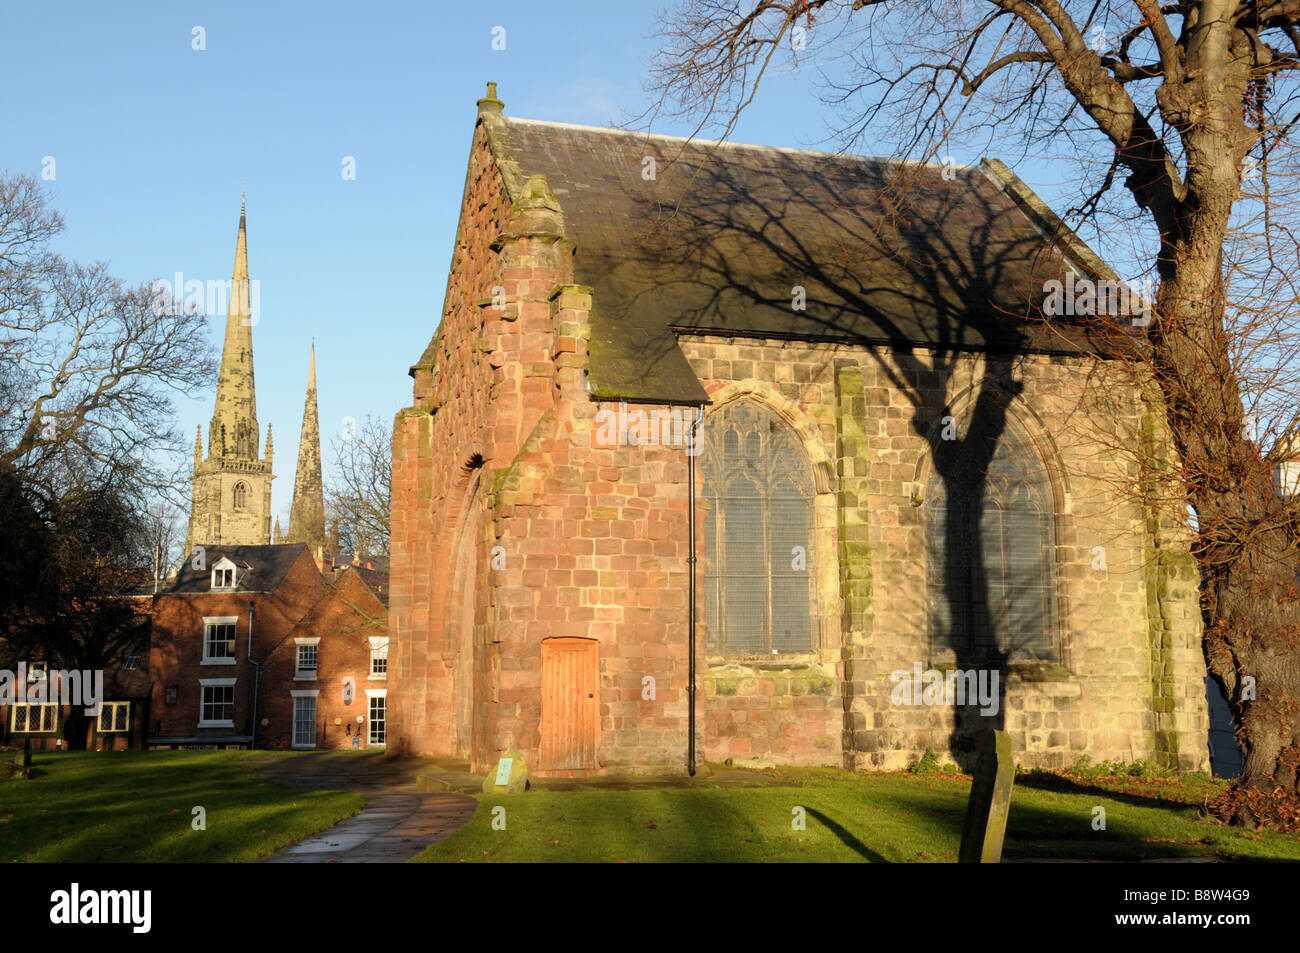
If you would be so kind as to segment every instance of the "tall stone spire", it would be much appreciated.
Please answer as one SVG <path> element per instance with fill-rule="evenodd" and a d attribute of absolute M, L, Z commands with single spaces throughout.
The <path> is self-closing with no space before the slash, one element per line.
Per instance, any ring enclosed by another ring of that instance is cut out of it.
<path fill-rule="evenodd" d="M 249 277 L 245 208 L 242 202 L 222 356 L 213 415 L 210 423 L 206 458 L 202 458 L 202 442 L 196 434 L 195 457 L 188 550 L 197 545 L 264 545 L 271 542 L 271 484 L 273 479 L 269 427 L 266 458 L 260 460 L 253 365 L 252 328 L 258 317 L 258 295 Z"/>
<path fill-rule="evenodd" d="M 208 442 L 209 456 L 233 457 L 243 460 L 256 460 L 258 456 L 258 429 L 256 409 L 252 343 L 253 311 L 258 298 L 249 277 L 246 235 L 246 212 L 242 203 L 218 387 Z"/>
<path fill-rule="evenodd" d="M 317 398 L 314 341 L 310 355 L 308 378 L 288 536 L 288 543 L 303 542 L 314 553 L 325 544 L 325 525 L 322 470 Z"/>

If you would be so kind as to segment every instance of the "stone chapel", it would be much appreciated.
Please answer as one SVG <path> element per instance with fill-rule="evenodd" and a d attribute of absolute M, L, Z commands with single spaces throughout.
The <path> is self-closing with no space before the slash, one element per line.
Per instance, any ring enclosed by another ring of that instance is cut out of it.
<path fill-rule="evenodd" d="M 1172 454 L 1160 405 L 1093 334 L 1099 319 L 1048 320 L 1043 294 L 1053 281 L 1101 280 L 1109 271 L 1002 162 L 955 167 L 697 140 L 507 117 L 492 84 L 478 106 L 444 305 L 429 346 L 411 367 L 413 402 L 394 419 L 389 751 L 467 758 L 480 770 L 514 748 L 540 776 L 689 771 L 703 761 L 898 769 L 927 753 L 967 765 L 988 728 L 1007 729 L 1021 764 L 1052 769 L 1091 759 L 1154 760 L 1188 772 L 1208 767 L 1197 571 L 1181 529 L 1140 491 L 1145 474 L 1129 449 Z M 220 474 L 260 491 L 252 456 Z M 237 450 L 241 432 L 252 411 L 234 407 L 225 429 Z M 237 362 L 244 344 L 236 329 L 227 333 L 227 360 Z"/>

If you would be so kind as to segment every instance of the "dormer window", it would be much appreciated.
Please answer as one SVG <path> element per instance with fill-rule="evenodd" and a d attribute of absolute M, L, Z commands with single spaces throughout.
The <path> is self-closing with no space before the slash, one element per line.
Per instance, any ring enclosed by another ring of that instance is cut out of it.
<path fill-rule="evenodd" d="M 237 573 L 235 564 L 229 559 L 224 557 L 212 566 L 211 589 L 216 590 L 233 590 L 236 586 Z"/>

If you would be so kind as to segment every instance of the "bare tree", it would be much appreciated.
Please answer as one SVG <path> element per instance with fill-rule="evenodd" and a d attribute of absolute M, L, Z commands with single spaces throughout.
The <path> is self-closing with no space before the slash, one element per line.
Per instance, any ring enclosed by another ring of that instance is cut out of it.
<path fill-rule="evenodd" d="M 334 484 L 326 493 L 328 520 L 342 548 L 361 556 L 387 556 L 389 552 L 392 461 L 391 429 L 376 417 L 367 416 L 358 429 L 350 429 L 331 441 Z"/>
<path fill-rule="evenodd" d="M 186 555 L 183 551 L 186 535 L 185 512 L 166 499 L 157 499 L 138 516 L 138 531 L 141 536 L 140 549 L 148 553 L 153 570 L 154 590 L 157 591 L 173 569 L 177 569 Z"/>
<path fill-rule="evenodd" d="M 129 288 L 109 273 L 107 264 L 82 265 L 66 260 L 50 248 L 65 226 L 61 213 L 49 207 L 50 197 L 33 175 L 0 175 L 0 398 L 0 463 L 16 466 L 27 486 L 51 499 L 101 484 L 111 474 L 130 473 L 132 487 L 172 493 L 176 486 L 176 462 L 185 447 L 174 425 L 172 394 L 191 394 L 210 385 L 216 371 L 204 315 L 172 308 L 145 286 Z"/>
<path fill-rule="evenodd" d="M 663 47 L 651 73 L 657 104 L 647 116 L 680 115 L 727 135 L 767 72 L 813 58 L 823 67 L 824 99 L 839 118 L 833 137 L 844 145 L 889 143 L 899 156 L 928 159 L 965 148 L 1067 163 L 1061 181 L 1082 183 L 1078 204 L 1066 216 L 1100 241 L 1107 258 L 1127 258 L 1137 277 L 1154 276 L 1159 286 L 1140 370 L 1159 388 L 1179 456 L 1179 481 L 1196 516 L 1194 553 L 1200 567 L 1207 665 L 1227 690 L 1246 757 L 1241 782 L 1214 806 L 1223 819 L 1247 825 L 1295 826 L 1300 815 L 1300 562 L 1295 508 L 1274 491 L 1272 469 L 1296 444 L 1297 251 L 1295 186 L 1296 69 L 1300 66 L 1300 5 L 1292 0 L 1097 0 L 1087 3 L 1058 0 L 685 0 L 663 20 Z M 1127 248 L 1112 238 L 1118 233 L 1133 237 Z"/>

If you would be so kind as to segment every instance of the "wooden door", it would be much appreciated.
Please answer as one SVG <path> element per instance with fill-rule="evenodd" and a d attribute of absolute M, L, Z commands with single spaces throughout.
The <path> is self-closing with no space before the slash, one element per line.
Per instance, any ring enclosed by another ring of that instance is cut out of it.
<path fill-rule="evenodd" d="M 596 754 L 599 727 L 598 672 L 598 643 L 593 640 L 577 638 L 553 638 L 542 641 L 542 699 L 540 731 L 539 770 L 548 772 L 589 770 L 597 767 Z"/>

